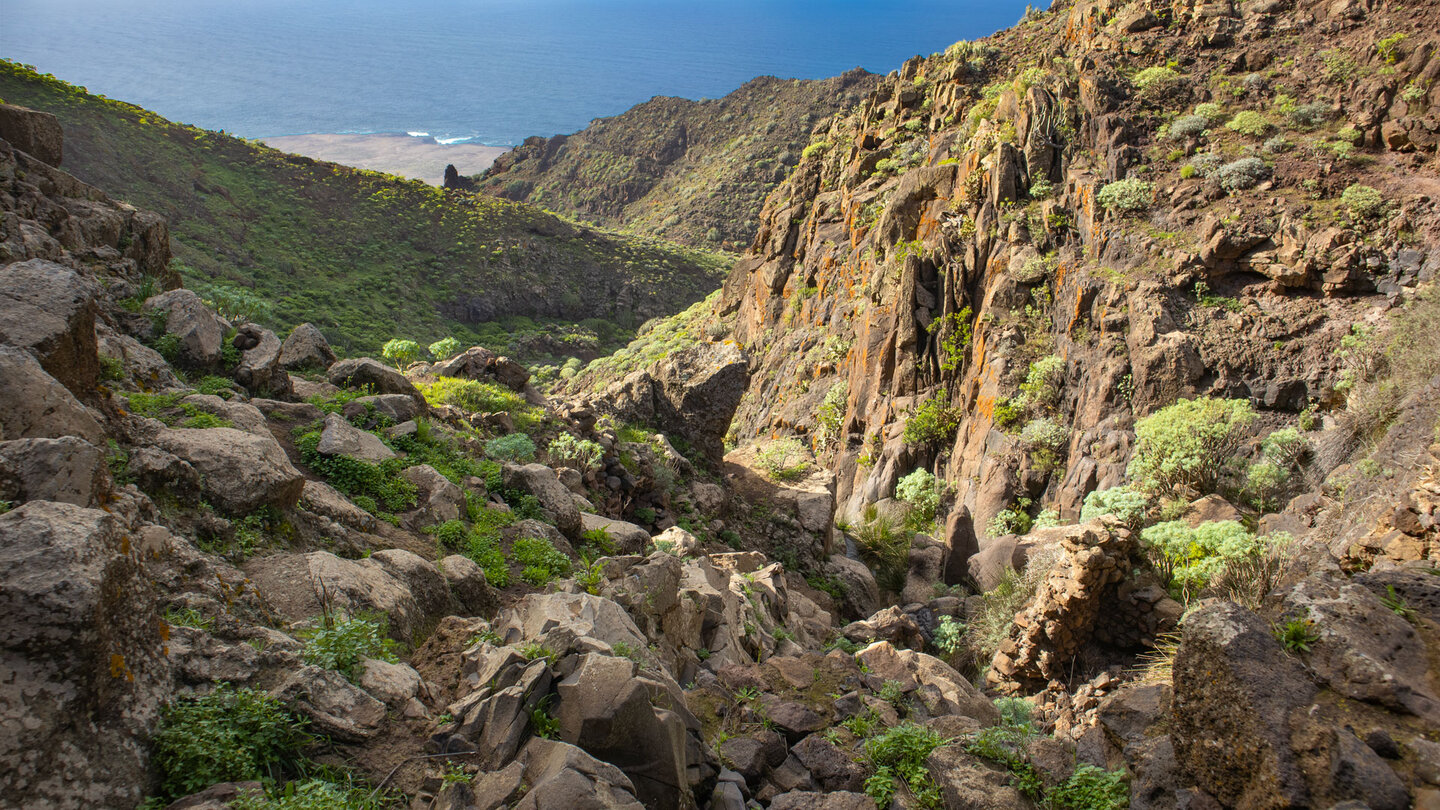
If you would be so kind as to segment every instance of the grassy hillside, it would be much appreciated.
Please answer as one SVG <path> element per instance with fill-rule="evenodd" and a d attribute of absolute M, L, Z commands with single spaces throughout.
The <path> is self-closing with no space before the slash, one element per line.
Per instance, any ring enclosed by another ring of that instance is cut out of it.
<path fill-rule="evenodd" d="M 527 201 L 584 219 L 705 248 L 744 249 L 754 236 L 764 198 L 797 162 L 817 125 L 823 129 L 834 114 L 849 109 L 877 85 L 881 77 L 857 69 L 841 76 L 815 81 L 758 77 L 722 98 L 699 101 L 659 96 L 612 118 L 599 119 L 580 132 L 548 139 L 534 138 L 502 157 L 480 179 L 481 189 L 512 199 Z"/>
<path fill-rule="evenodd" d="M 534 358 L 592 353 L 598 346 L 628 339 L 630 329 L 648 318 L 679 311 L 717 287 L 726 265 L 720 257 L 664 243 L 578 225 L 528 205 L 477 194 L 441 190 L 422 183 L 293 156 L 244 140 L 171 122 L 141 108 L 100 97 L 19 64 L 0 60 L 0 99 L 57 114 L 65 130 L 64 169 L 114 196 L 165 215 L 170 220 L 175 253 L 187 285 L 209 294 L 217 286 L 247 289 L 269 306 L 260 319 L 279 329 L 304 321 L 316 322 L 341 351 L 367 354 L 395 335 L 427 342 L 449 335 Z"/>

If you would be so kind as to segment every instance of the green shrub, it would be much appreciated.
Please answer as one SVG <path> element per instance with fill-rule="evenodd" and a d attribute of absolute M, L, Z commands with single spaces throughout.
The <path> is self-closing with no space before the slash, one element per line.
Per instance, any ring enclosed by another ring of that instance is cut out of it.
<path fill-rule="evenodd" d="M 606 529 L 602 527 L 581 532 L 581 550 L 582 556 L 593 558 L 614 554 L 615 548 L 614 543 Z"/>
<path fill-rule="evenodd" d="M 1210 121 L 1206 117 L 1199 115 L 1192 115 L 1179 118 L 1170 124 L 1167 134 L 1169 140 L 1182 141 L 1200 137 L 1209 129 Z"/>
<path fill-rule="evenodd" d="M 464 345 L 460 341 L 453 337 L 447 337 L 429 345 L 428 350 L 432 358 L 438 361 L 446 360 L 460 353 L 464 349 Z"/>
<path fill-rule="evenodd" d="M 964 635 L 967 628 L 964 624 L 951 617 L 942 617 L 934 633 L 932 641 L 936 649 L 945 656 L 950 656 L 959 653 L 964 647 Z"/>
<path fill-rule="evenodd" d="M 1303 130 L 1313 130 L 1328 122 L 1333 114 L 1330 106 L 1322 102 L 1311 102 L 1294 107 L 1288 113 L 1289 119 L 1292 125 Z"/>
<path fill-rule="evenodd" d="M 1036 411 L 1051 410 L 1056 406 L 1063 389 L 1066 366 L 1064 359 L 1054 355 L 1050 355 L 1030 363 L 1025 381 L 1020 384 L 1020 394 L 1015 398 L 1015 403 Z"/>
<path fill-rule="evenodd" d="M 561 433 L 546 447 L 552 463 L 563 463 L 583 472 L 598 465 L 604 454 L 604 448 L 593 440 L 579 439 L 568 433 Z"/>
<path fill-rule="evenodd" d="M 1038 470 L 1048 472 L 1061 466 L 1063 458 L 1070 442 L 1071 430 L 1047 416 L 1029 421 L 1021 431 L 1020 440 L 1029 453 Z"/>
<path fill-rule="evenodd" d="M 1086 763 L 1078 765 L 1067 781 L 1050 790 L 1046 796 L 1047 805 L 1050 810 L 1126 810 L 1130 805 L 1130 791 L 1124 770 L 1109 771 Z"/>
<path fill-rule="evenodd" d="M 477 564 L 484 572 L 488 583 L 497 588 L 504 588 L 510 585 L 511 577 L 508 563 L 501 549 L 498 536 L 498 529 L 494 531 L 481 531 L 478 526 L 467 537 L 464 555 Z M 514 518 L 507 513 L 489 509 L 489 514 L 507 516 L 512 522 Z"/>
<path fill-rule="evenodd" d="M 1263 159 L 1253 156 L 1247 156 L 1223 165 L 1214 172 L 1221 187 L 1229 191 L 1234 191 L 1252 188 L 1270 176 L 1270 169 Z"/>
<path fill-rule="evenodd" d="M 451 520 L 434 528 L 434 535 L 438 542 L 448 549 L 457 550 L 462 547 L 469 530 L 463 521 L 457 520 Z"/>
<path fill-rule="evenodd" d="M 431 406 L 451 405 L 473 413 L 494 413 L 503 412 L 510 415 L 518 429 L 525 431 L 538 425 L 543 420 L 543 412 L 527 402 L 523 396 L 498 383 L 442 377 L 432 383 L 421 386 L 420 390 Z"/>
<path fill-rule="evenodd" d="M 536 450 L 534 443 L 529 436 L 523 433 L 513 433 L 488 440 L 485 444 L 485 454 L 498 461 L 519 462 L 527 462 L 533 460 Z"/>
<path fill-rule="evenodd" d="M 897 594 L 904 588 L 910 545 L 910 537 L 908 533 L 899 529 L 886 517 L 877 515 L 873 506 L 866 510 L 865 518 L 861 523 L 855 537 L 861 556 L 870 564 L 876 575 L 877 584 L 883 589 Z"/>
<path fill-rule="evenodd" d="M 1213 102 L 1205 102 L 1196 105 L 1193 114 L 1203 118 L 1210 123 L 1216 123 L 1225 119 L 1226 115 L 1223 105 Z"/>
<path fill-rule="evenodd" d="M 896 791 L 896 779 L 903 780 L 914 803 L 909 806 L 933 810 L 943 807 L 943 798 L 939 787 L 925 766 L 926 759 L 939 747 L 949 744 L 950 740 L 927 728 L 908 723 L 903 723 L 867 740 L 864 746 L 866 756 L 875 773 L 865 781 L 865 791 L 875 802 L 878 807 L 889 807 Z"/>
<path fill-rule="evenodd" d="M 781 481 L 793 481 L 801 479 L 808 473 L 812 466 L 807 453 L 803 446 L 795 439 L 784 438 L 771 441 L 767 443 L 757 451 L 755 456 L 757 464 L 769 477 Z"/>
<path fill-rule="evenodd" d="M 394 642 L 385 637 L 385 629 L 382 622 L 364 618 L 352 617 L 315 631 L 308 640 L 302 656 L 306 663 L 339 672 L 352 682 L 363 673 L 362 659 L 371 658 L 392 662 L 399 661 L 394 652 Z"/>
<path fill-rule="evenodd" d="M 121 381 L 124 377 L 124 365 L 121 359 L 101 354 L 98 358 L 100 365 L 100 379 L 103 381 Z"/>
<path fill-rule="evenodd" d="M 1131 82 L 1144 94 L 1151 97 L 1159 97 L 1178 85 L 1182 77 L 1178 72 L 1167 66 L 1155 66 L 1140 70 L 1131 77 Z"/>
<path fill-rule="evenodd" d="M 909 504 L 918 521 L 923 522 L 932 521 L 935 517 L 939 501 L 939 489 L 936 477 L 925 469 L 917 469 L 898 481 L 896 488 L 896 497 Z"/>
<path fill-rule="evenodd" d="M 1301 618 L 1293 618 L 1274 626 L 1274 634 L 1276 638 L 1287 651 L 1297 653 L 1310 651 L 1310 646 L 1320 641 L 1320 636 L 1309 619 Z"/>
<path fill-rule="evenodd" d="M 1225 125 L 1229 130 L 1251 137 L 1262 137 L 1274 126 L 1261 114 L 1253 110 L 1244 110 L 1235 114 Z"/>
<path fill-rule="evenodd" d="M 822 140 L 807 145 L 802 151 L 801 155 L 802 159 L 807 159 L 830 148 L 831 142 Z"/>
<path fill-rule="evenodd" d="M 310 431 L 295 441 L 303 463 L 326 479 L 331 485 L 348 496 L 365 496 L 373 499 L 390 512 L 399 512 L 414 506 L 418 498 L 418 491 L 415 486 L 399 475 L 404 463 L 403 459 L 391 459 L 376 465 L 341 455 L 331 456 L 318 453 L 320 431 Z"/>
<path fill-rule="evenodd" d="M 953 312 L 941 317 L 931 329 L 939 334 L 939 364 L 942 370 L 953 371 L 959 366 L 972 339 L 972 311 L 968 306 L 957 312 Z"/>
<path fill-rule="evenodd" d="M 1394 65 L 1399 61 L 1402 55 L 1399 48 L 1400 44 L 1408 37 L 1404 32 L 1397 32 L 1379 40 L 1376 44 L 1376 52 L 1387 64 Z"/>
<path fill-rule="evenodd" d="M 840 379 L 830 387 L 816 412 L 816 426 L 814 437 L 817 449 L 823 450 L 839 438 L 847 406 L 848 396 L 848 382 Z"/>
<path fill-rule="evenodd" d="M 1133 529 L 1138 529 L 1143 522 L 1149 503 L 1149 497 L 1127 485 L 1115 487 L 1101 491 L 1091 491 L 1085 498 L 1082 506 L 1081 520 L 1086 521 L 1105 515 L 1111 515 Z"/>
<path fill-rule="evenodd" d="M 512 546 L 511 553 L 517 563 L 522 566 L 521 579 L 536 587 L 542 587 L 557 577 L 569 576 L 572 569 L 572 561 L 563 553 L 556 549 L 548 539 L 527 537 L 516 540 Z"/>
<path fill-rule="evenodd" d="M 959 414 L 945 403 L 946 396 L 942 391 L 923 402 L 911 412 L 903 431 L 903 438 L 906 444 L 915 445 L 929 445 L 939 443 L 949 439 L 959 425 Z"/>
<path fill-rule="evenodd" d="M 996 514 L 987 524 L 986 532 L 989 537 L 998 537 L 1011 534 L 1022 535 L 1030 531 L 1033 525 L 1033 518 L 1023 509 L 1011 507 Z"/>
<path fill-rule="evenodd" d="M 1319 55 L 1324 65 L 1325 74 L 1329 80 L 1342 84 L 1347 83 L 1357 76 L 1358 69 L 1353 59 L 1344 51 L 1337 49 L 1322 51 Z"/>
<path fill-rule="evenodd" d="M 412 340 L 404 339 L 391 339 L 385 343 L 382 349 L 382 357 L 400 368 L 419 359 L 422 353 L 419 344 Z"/>
<path fill-rule="evenodd" d="M 1342 191 L 1341 201 L 1356 219 L 1369 219 L 1375 217 L 1381 213 L 1385 206 L 1385 200 L 1379 191 L 1371 186 L 1356 183 L 1348 186 Z"/>
<path fill-rule="evenodd" d="M 1137 178 L 1128 178 L 1104 185 L 1100 190 L 1096 198 L 1101 207 L 1107 210 L 1123 212 L 1136 212 L 1145 210 L 1149 207 L 1153 198 L 1154 184 Z"/>
<path fill-rule="evenodd" d="M 199 791 L 219 782 L 254 780 L 277 777 L 285 767 L 299 759 L 299 752 L 312 741 L 303 721 L 292 717 L 278 700 L 264 692 L 247 688 L 235 689 L 223 682 L 209 695 L 181 697 L 164 707 L 154 739 L 154 762 L 160 774 L 162 792 L 173 799 Z"/>
<path fill-rule="evenodd" d="M 251 792 L 243 794 L 229 804 L 230 810 L 387 810 L 396 806 L 396 797 L 389 793 L 351 782 L 339 783 L 318 778 L 313 778 L 269 787 L 263 792 Z"/>
<path fill-rule="evenodd" d="M 1256 537 L 1236 521 L 1211 521 L 1192 528 L 1182 521 L 1176 520 L 1157 524 L 1143 530 L 1141 536 L 1147 552 L 1157 569 L 1170 581 L 1177 591 L 1189 597 L 1200 592 L 1220 576 L 1228 566 L 1242 559 L 1260 557 L 1272 547 L 1289 542 L 1289 535 L 1275 534 Z"/>
<path fill-rule="evenodd" d="M 1145 491 L 1172 494 L 1181 487 L 1190 486 L 1202 492 L 1213 492 L 1235 456 L 1255 415 L 1248 400 L 1224 400 L 1205 397 L 1192 400 L 1182 400 L 1138 421 L 1136 425 L 1136 447 L 1126 472 L 1136 486 Z"/>

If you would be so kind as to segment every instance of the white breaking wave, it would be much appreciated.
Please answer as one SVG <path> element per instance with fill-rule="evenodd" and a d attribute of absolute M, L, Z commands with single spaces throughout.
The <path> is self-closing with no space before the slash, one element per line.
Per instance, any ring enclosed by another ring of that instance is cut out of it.
<path fill-rule="evenodd" d="M 412 137 L 430 137 L 430 133 L 421 131 L 407 131 L 406 134 Z"/>
<path fill-rule="evenodd" d="M 444 145 L 450 145 L 460 143 L 465 143 L 473 140 L 475 136 L 466 136 L 462 137 L 437 138 L 436 143 Z"/>

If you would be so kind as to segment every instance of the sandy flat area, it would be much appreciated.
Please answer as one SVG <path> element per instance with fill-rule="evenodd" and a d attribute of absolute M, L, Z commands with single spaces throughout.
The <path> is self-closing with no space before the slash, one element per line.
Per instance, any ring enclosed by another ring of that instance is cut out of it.
<path fill-rule="evenodd" d="M 469 144 L 440 144 L 430 137 L 417 137 L 401 134 L 312 134 L 263 138 L 262 142 L 271 147 L 287 152 L 364 169 L 386 172 L 438 185 L 442 184 L 445 166 L 453 163 L 461 175 L 473 175 L 489 167 L 497 156 L 506 152 L 509 148 Z"/>

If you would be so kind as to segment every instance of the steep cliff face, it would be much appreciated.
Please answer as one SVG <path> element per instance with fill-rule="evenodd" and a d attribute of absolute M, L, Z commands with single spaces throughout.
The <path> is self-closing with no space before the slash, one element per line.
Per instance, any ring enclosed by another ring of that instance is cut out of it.
<path fill-rule="evenodd" d="M 612 118 L 599 119 L 577 133 L 544 139 L 536 136 L 500 158 L 480 179 L 480 189 L 506 198 L 530 202 L 570 215 L 702 247 L 740 249 L 754 236 L 763 199 L 797 163 L 815 128 L 825 126 L 832 115 L 850 109 L 882 80 L 858 68 L 840 76 L 818 81 L 758 77 L 722 98 L 699 101 L 659 96 Z"/>
<path fill-rule="evenodd" d="M 907 63 L 854 112 L 817 137 L 794 173 L 768 198 L 755 242 L 728 279 L 719 308 L 754 359 L 754 375 L 731 432 L 738 444 L 785 433 L 806 437 L 820 462 L 835 472 L 841 515 L 855 520 L 865 506 L 892 497 L 898 478 L 918 468 L 931 468 L 954 493 L 946 527 L 950 582 L 965 575 L 965 559 L 1002 530 L 986 528 L 1005 509 L 1077 517 L 1084 495 L 1122 482 L 1137 419 L 1177 400 L 1204 395 L 1251 399 L 1271 425 L 1343 407 L 1341 342 L 1356 324 L 1374 324 L 1440 268 L 1436 154 L 1440 105 L 1437 9 L 1345 3 L 1061 3 L 996 36 Z M 1354 432 L 1327 431 L 1320 455 L 1338 464 Z"/>

